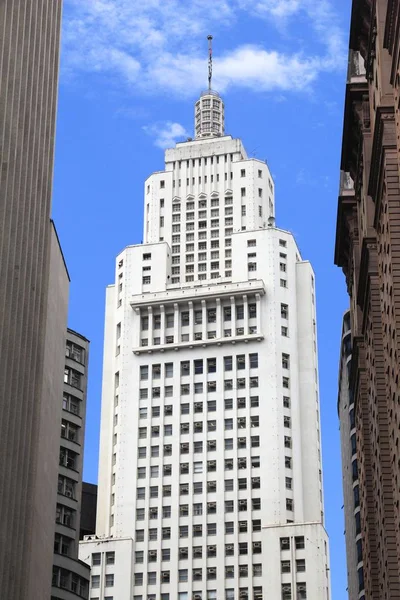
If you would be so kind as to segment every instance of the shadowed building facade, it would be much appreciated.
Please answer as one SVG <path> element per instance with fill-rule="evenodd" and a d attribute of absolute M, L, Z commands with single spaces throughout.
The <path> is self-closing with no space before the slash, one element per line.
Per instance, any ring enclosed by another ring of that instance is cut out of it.
<path fill-rule="evenodd" d="M 400 405 L 399 380 L 400 336 L 400 198 L 399 173 L 399 2 L 387 0 L 353 0 L 351 21 L 349 67 L 346 90 L 340 188 L 336 240 L 335 263 L 343 268 L 350 298 L 350 315 L 352 338 L 352 355 L 349 373 L 349 390 L 354 403 L 360 506 L 360 519 L 365 597 L 372 600 L 396 600 L 400 598 L 400 453 L 399 439 Z"/>
<path fill-rule="evenodd" d="M 2 597 L 9 600 L 42 599 L 50 597 L 54 534 L 54 509 L 56 504 L 58 460 L 67 310 L 69 280 L 55 230 L 50 220 L 59 56 L 59 43 L 62 0 L 1 0 L 0 5 L 0 323 L 0 507 L 2 517 L 0 523 L 0 587 Z"/>

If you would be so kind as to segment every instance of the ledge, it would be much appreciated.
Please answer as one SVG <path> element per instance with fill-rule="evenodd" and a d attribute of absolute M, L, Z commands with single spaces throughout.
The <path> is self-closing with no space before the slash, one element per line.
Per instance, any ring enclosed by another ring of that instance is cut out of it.
<path fill-rule="evenodd" d="M 181 301 L 189 301 L 205 299 L 215 297 L 228 297 L 234 295 L 245 294 L 247 293 L 265 295 L 265 286 L 263 280 L 252 280 L 243 282 L 196 286 L 197 287 L 186 287 L 174 289 L 169 289 L 158 292 L 142 294 L 133 296 L 130 303 L 133 309 L 143 306 L 147 306 L 163 304 L 168 304 Z"/>
<path fill-rule="evenodd" d="M 236 336 L 215 338 L 202 340 L 195 340 L 187 342 L 183 342 L 167 344 L 138 347 L 133 349 L 134 354 L 138 355 L 147 353 L 171 351 L 176 351 L 190 349 L 195 349 L 200 347 L 215 346 L 215 345 L 220 346 L 223 344 L 234 344 L 242 342 L 246 343 L 256 341 L 260 342 L 264 339 L 264 335 L 261 333 L 254 333 L 256 334 L 251 334 Z"/>

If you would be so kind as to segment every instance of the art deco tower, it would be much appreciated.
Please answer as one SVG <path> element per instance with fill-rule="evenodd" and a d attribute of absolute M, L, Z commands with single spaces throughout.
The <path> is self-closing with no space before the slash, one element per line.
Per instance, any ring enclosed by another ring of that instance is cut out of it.
<path fill-rule="evenodd" d="M 210 89 L 202 94 L 195 107 L 195 137 L 165 152 L 165 170 L 152 174 L 144 185 L 144 244 L 127 247 L 116 259 L 115 284 L 107 289 L 97 527 L 96 536 L 81 543 L 80 557 L 92 566 L 91 598 L 122 600 L 217 600 L 306 599 L 329 600 L 328 542 L 324 526 L 321 465 L 314 275 L 309 263 L 302 260 L 292 234 L 275 227 L 274 184 L 266 163 L 248 158 L 241 141 L 224 133 L 224 105 L 219 95 Z"/>

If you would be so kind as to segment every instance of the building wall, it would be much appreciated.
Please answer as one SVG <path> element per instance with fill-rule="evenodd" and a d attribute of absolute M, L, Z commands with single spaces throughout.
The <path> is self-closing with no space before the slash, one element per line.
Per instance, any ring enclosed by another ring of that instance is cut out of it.
<path fill-rule="evenodd" d="M 292 235 L 274 226 L 274 185 L 266 163 L 248 158 L 240 141 L 227 136 L 186 142 L 166 151 L 166 170 L 152 175 L 145 183 L 144 245 L 127 247 L 116 259 L 115 284 L 107 289 L 99 473 L 99 488 L 96 535 L 81 544 L 81 558 L 92 565 L 92 553 L 126 538 L 133 539 L 132 563 L 127 562 L 117 578 L 118 555 L 115 559 L 113 590 L 103 592 L 121 600 L 155 597 L 165 600 L 195 598 L 245 598 L 288 597 L 329 599 L 329 559 L 323 512 L 314 277 L 310 264 L 302 260 Z M 92 588 L 92 596 L 102 598 L 105 572 L 99 572 L 100 592 Z"/>
<path fill-rule="evenodd" d="M 89 341 L 82 335 L 68 328 L 64 356 L 64 376 L 61 421 L 61 440 L 59 435 L 58 483 L 56 505 L 56 521 L 54 547 L 54 559 L 52 581 L 52 600 L 62 600 L 61 593 L 68 592 L 71 597 L 88 598 L 89 572 L 87 565 L 78 561 L 82 499 L 82 481 L 86 409 L 89 351 Z"/>
<path fill-rule="evenodd" d="M 0 3 L 0 136 L 1 158 L 0 212 L 0 428 L 0 476 L 2 483 L 0 491 L 1 522 L 0 539 L 8 542 L 0 544 L 0 585 L 4 598 L 49 597 L 54 526 L 53 518 L 43 519 L 38 515 L 52 515 L 57 465 L 53 458 L 57 453 L 56 440 L 52 433 L 58 428 L 60 409 L 53 406 L 54 399 L 49 390 L 61 392 L 63 339 L 56 339 L 62 324 L 65 332 L 67 283 L 65 272 L 51 272 L 51 260 L 55 269 L 62 268 L 59 262 L 50 256 L 53 249 L 50 215 L 56 111 L 61 11 L 62 0 L 5 0 Z M 50 295 L 57 277 L 61 284 L 60 305 L 55 306 Z M 47 342 L 60 354 L 49 357 L 45 348 Z M 44 432 L 50 433 L 47 443 L 42 437 Z M 49 304 L 55 312 L 49 315 Z M 43 487 L 39 489 L 38 476 Z"/>
<path fill-rule="evenodd" d="M 347 83 L 341 168 L 343 173 L 339 201 L 335 263 L 344 269 L 349 294 L 353 343 L 350 389 L 354 399 L 356 419 L 365 592 L 367 599 L 400 598 L 400 542 L 398 422 L 399 418 L 398 387 L 398 284 L 397 268 L 399 243 L 398 220 L 400 193 L 395 101 L 398 82 L 395 75 L 398 69 L 398 38 L 392 33 L 398 30 L 398 3 L 385 0 L 370 1 L 353 1 L 350 38 L 350 57 L 359 56 L 363 71 L 350 69 Z M 350 59 L 350 68 L 356 63 Z"/>
<path fill-rule="evenodd" d="M 356 600 L 365 598 L 365 592 L 363 583 L 362 541 L 360 510 L 360 498 L 358 474 L 358 465 L 356 447 L 356 429 L 354 400 L 349 387 L 349 375 L 351 368 L 351 341 L 350 312 L 344 314 L 343 323 L 339 369 L 339 384 L 338 409 L 340 429 L 344 507 L 344 516 L 346 547 L 348 590 L 349 600 Z"/>

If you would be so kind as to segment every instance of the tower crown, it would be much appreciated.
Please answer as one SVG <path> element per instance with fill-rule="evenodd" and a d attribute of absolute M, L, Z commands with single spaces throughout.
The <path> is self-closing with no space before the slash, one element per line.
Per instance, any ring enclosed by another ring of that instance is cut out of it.
<path fill-rule="evenodd" d="M 224 135 L 224 102 L 217 92 L 210 89 L 201 93 L 200 99 L 195 103 L 195 134 L 197 139 L 200 138 L 219 137 Z"/>
<path fill-rule="evenodd" d="M 224 136 L 224 104 L 218 93 L 212 90 L 212 36 L 210 35 L 207 37 L 209 45 L 208 81 L 208 90 L 201 93 L 200 99 L 196 102 L 195 109 L 195 134 L 196 138 L 204 138 Z"/>

